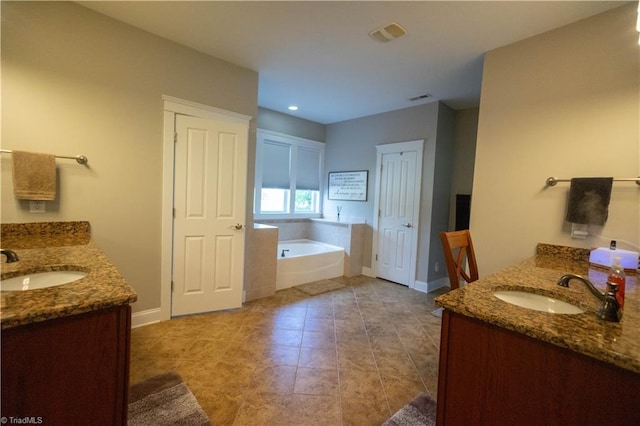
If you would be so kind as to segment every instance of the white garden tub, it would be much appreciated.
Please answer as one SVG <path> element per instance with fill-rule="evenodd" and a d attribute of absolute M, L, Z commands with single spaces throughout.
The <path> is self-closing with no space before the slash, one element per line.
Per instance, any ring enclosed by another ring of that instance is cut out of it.
<path fill-rule="evenodd" d="M 344 271 L 344 248 L 311 240 L 302 239 L 298 240 L 282 241 L 278 242 L 276 290 L 281 290 L 305 283 L 342 276 Z"/>

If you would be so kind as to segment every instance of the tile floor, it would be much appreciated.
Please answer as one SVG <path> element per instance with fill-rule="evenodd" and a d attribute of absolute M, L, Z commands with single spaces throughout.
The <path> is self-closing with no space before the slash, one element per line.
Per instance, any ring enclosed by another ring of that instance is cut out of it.
<path fill-rule="evenodd" d="M 130 380 L 132 384 L 161 373 L 174 370 L 181 375 L 215 425 L 379 425 L 421 391 L 426 391 L 436 398 L 439 342 L 441 320 L 432 315 L 434 294 L 423 294 L 386 281 L 361 276 L 349 279 L 339 278 L 348 287 L 316 296 L 309 296 L 295 289 L 281 290 L 274 296 L 247 303 L 241 309 L 180 318 L 133 329 Z"/>

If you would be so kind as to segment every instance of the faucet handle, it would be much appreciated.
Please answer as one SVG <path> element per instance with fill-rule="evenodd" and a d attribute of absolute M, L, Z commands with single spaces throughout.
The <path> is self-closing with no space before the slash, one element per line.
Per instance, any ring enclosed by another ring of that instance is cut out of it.
<path fill-rule="evenodd" d="M 604 299 L 601 304 L 597 313 L 597 318 L 607 321 L 618 322 L 621 320 L 622 315 L 622 311 L 616 297 L 616 294 L 618 290 L 618 284 L 607 281 L 607 290 L 604 296 Z"/>

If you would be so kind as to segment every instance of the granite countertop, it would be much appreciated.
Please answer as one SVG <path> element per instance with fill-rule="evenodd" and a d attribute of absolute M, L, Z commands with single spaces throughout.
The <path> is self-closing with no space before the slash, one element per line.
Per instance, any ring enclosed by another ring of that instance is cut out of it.
<path fill-rule="evenodd" d="M 440 296 L 435 300 L 437 305 L 456 313 L 473 318 L 547 342 L 640 374 L 640 283 L 637 274 L 627 274 L 624 310 L 621 321 L 617 323 L 599 320 L 595 316 L 600 303 L 589 291 L 584 284 L 576 280 L 570 281 L 569 288 L 559 287 L 556 282 L 564 273 L 575 273 L 589 278 L 601 291 L 605 291 L 607 271 L 599 268 L 589 267 L 587 250 L 540 244 L 535 257 L 482 278 L 475 282 Z M 546 313 L 516 306 L 503 301 L 492 295 L 495 290 L 521 290 L 555 297 L 584 309 L 584 313 L 571 315 Z"/>
<path fill-rule="evenodd" d="M 24 291 L 1 291 L 1 301 L 0 322 L 3 329 L 54 319 L 132 303 L 137 300 L 137 295 L 110 261 L 90 239 L 88 222 L 49 222 L 34 224 L 2 224 L 2 247 L 16 251 L 20 261 L 12 263 L 1 263 L 1 280 L 30 273 L 60 270 L 71 270 L 87 272 L 87 276 L 71 283 L 47 288 Z"/>

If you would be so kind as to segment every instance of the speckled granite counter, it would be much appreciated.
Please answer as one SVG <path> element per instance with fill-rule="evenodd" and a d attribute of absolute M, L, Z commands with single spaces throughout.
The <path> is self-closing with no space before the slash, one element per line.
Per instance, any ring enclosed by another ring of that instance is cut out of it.
<path fill-rule="evenodd" d="M 29 224 L 2 224 L 2 248 L 14 250 L 21 261 L 13 263 L 2 263 L 1 280 L 30 273 L 60 270 L 76 270 L 86 272 L 86 277 L 72 283 L 41 289 L 25 291 L 1 291 L 1 301 L 0 322 L 3 329 L 132 303 L 137 300 L 137 295 L 110 261 L 90 239 L 88 222 L 49 222 Z"/>
<path fill-rule="evenodd" d="M 607 270 L 588 267 L 588 250 L 539 244 L 536 257 L 514 266 L 508 267 L 468 285 L 440 296 L 436 300 L 436 304 L 453 312 L 517 332 L 635 372 L 640 374 L 640 285 L 637 275 L 627 274 L 624 313 L 620 323 L 602 321 L 595 318 L 599 302 L 580 281 L 571 280 L 569 289 L 556 285 L 557 281 L 564 273 L 574 273 L 586 276 L 603 292 L 606 285 Z M 576 315 L 551 314 L 519 307 L 503 301 L 494 296 L 493 292 L 500 290 L 523 290 L 551 296 L 578 306 L 586 312 Z"/>

